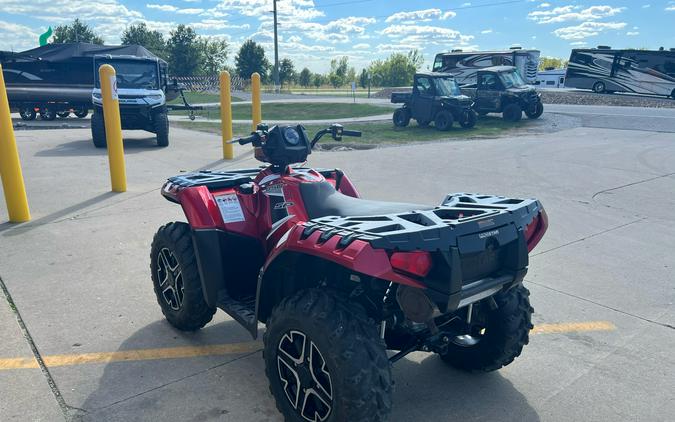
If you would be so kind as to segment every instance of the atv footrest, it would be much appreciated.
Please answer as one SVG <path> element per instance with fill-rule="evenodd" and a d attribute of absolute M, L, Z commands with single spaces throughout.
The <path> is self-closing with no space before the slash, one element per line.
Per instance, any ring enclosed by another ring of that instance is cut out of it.
<path fill-rule="evenodd" d="M 255 298 L 246 298 L 242 300 L 236 300 L 232 298 L 225 292 L 221 292 L 218 297 L 217 306 L 246 328 L 252 334 L 254 338 L 257 337 L 257 322 L 255 310 Z"/>

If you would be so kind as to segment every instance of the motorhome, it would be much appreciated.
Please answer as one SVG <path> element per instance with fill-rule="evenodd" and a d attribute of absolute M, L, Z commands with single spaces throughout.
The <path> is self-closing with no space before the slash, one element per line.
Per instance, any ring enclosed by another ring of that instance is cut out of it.
<path fill-rule="evenodd" d="M 445 72 L 453 74 L 455 78 L 460 85 L 471 84 L 476 84 L 476 72 L 482 68 L 496 66 L 515 66 L 526 83 L 531 84 L 535 84 L 539 62 L 540 50 L 523 49 L 519 47 L 512 47 L 511 49 L 500 51 L 483 51 L 465 52 L 461 50 L 454 50 L 448 53 L 440 53 L 436 55 L 432 69 L 435 72 Z"/>
<path fill-rule="evenodd" d="M 598 93 L 609 92 L 623 92 L 669 96 L 675 99 L 675 49 L 665 50 L 637 50 L 627 49 L 615 50 L 608 46 L 601 46 L 591 49 L 574 49 L 571 54 L 567 70 L 565 83 L 566 87 L 590 89 Z"/>

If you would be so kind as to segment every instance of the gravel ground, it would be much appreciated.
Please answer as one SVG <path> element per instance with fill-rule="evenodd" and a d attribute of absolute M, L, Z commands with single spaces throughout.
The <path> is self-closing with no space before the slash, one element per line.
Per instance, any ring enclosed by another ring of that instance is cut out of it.
<path fill-rule="evenodd" d="M 597 94 L 592 92 L 578 91 L 569 91 L 539 90 L 542 94 L 542 99 L 545 104 L 562 104 L 585 105 L 624 106 L 658 108 L 675 108 L 675 100 L 667 98 L 661 98 L 638 95 L 626 94 Z"/>

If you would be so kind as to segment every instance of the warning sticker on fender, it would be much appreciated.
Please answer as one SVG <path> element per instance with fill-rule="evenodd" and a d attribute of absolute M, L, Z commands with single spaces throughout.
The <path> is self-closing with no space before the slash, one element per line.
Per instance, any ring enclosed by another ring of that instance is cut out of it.
<path fill-rule="evenodd" d="M 225 223 L 240 222 L 245 220 L 245 218 L 239 201 L 236 194 L 228 194 L 226 195 L 216 196 L 215 198 L 221 214 L 222 218 Z"/>

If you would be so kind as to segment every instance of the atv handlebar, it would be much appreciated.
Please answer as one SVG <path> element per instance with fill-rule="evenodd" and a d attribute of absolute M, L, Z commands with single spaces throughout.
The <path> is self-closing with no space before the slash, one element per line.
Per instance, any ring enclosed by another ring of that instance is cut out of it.
<path fill-rule="evenodd" d="M 332 124 L 328 128 L 318 131 L 310 143 L 312 149 L 318 141 L 326 134 L 331 134 L 332 138 L 337 141 L 341 141 L 343 136 L 361 137 L 363 132 L 351 130 L 344 130 L 343 126 L 339 124 Z M 228 142 L 232 144 L 237 143 L 244 145 L 252 143 L 256 146 L 261 146 L 261 144 L 265 139 L 268 129 L 266 125 L 260 125 L 257 131 L 253 132 L 248 136 L 235 139 Z"/>
<path fill-rule="evenodd" d="M 313 148 L 318 141 L 326 134 L 330 133 L 333 139 L 337 141 L 341 141 L 343 136 L 361 137 L 362 133 L 361 131 L 344 130 L 343 126 L 339 124 L 333 124 L 327 128 L 322 130 L 317 133 L 311 142 L 311 148 Z"/>

